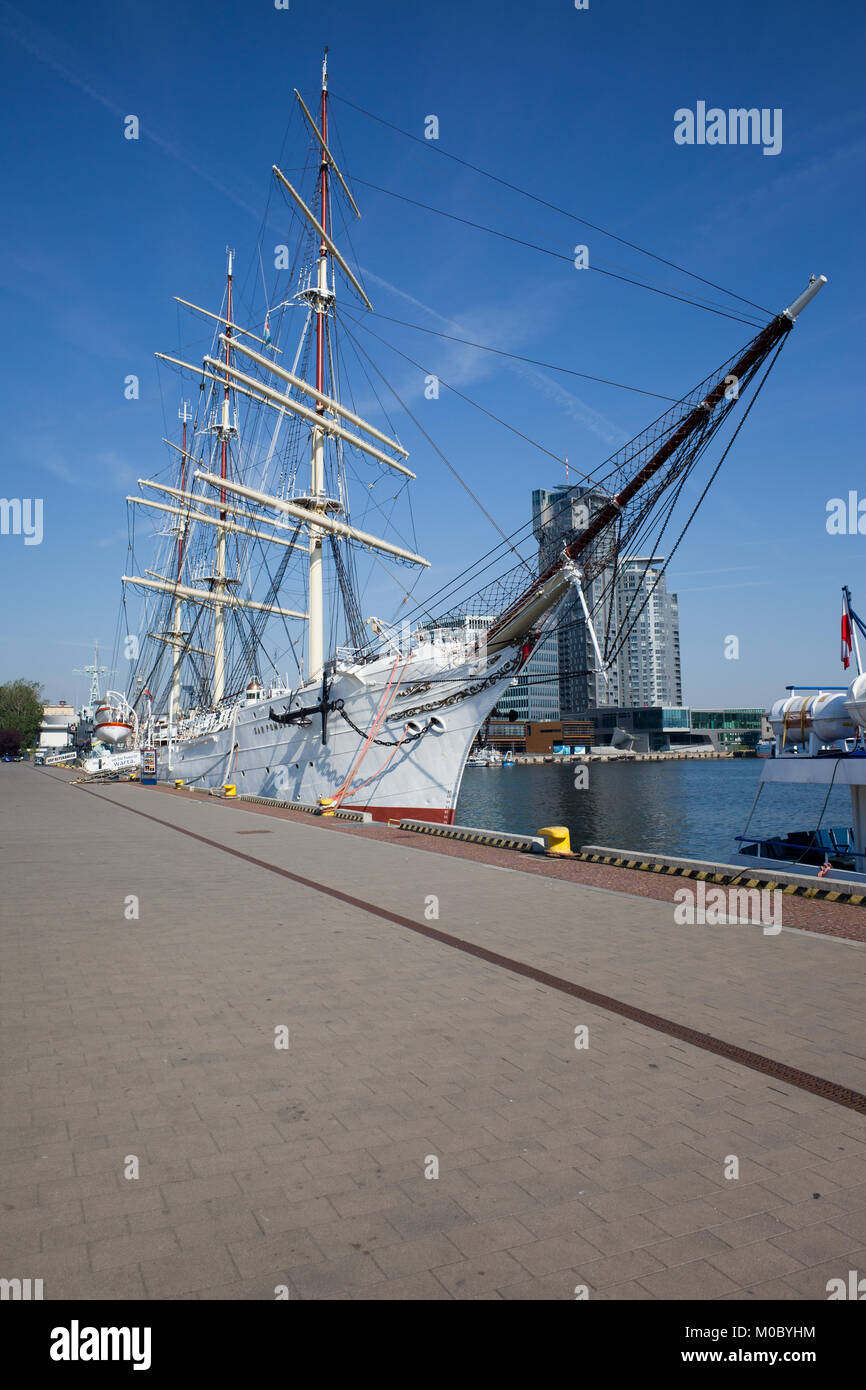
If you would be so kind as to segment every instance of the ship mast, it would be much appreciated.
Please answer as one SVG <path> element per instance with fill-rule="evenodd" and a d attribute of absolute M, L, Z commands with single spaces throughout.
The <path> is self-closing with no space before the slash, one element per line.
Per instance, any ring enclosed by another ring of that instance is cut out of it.
<path fill-rule="evenodd" d="M 308 680 L 315 681 L 321 677 L 324 661 L 323 560 L 323 530 L 311 524 L 309 560 L 309 609 Z M 323 238 L 320 243 L 316 296 L 314 302 L 316 317 L 316 389 L 321 397 L 324 393 L 325 316 L 328 303 L 328 247 Z M 320 169 L 320 223 L 326 235 L 328 231 L 328 161 L 326 149 L 327 136 L 327 47 L 322 65 L 321 127 L 323 142 Z M 315 508 L 319 499 L 324 496 L 324 444 L 325 432 L 324 422 L 312 429 L 311 470 L 311 507 Z M 316 414 L 323 417 L 325 406 L 320 398 L 315 405 Z"/>
<path fill-rule="evenodd" d="M 214 607 L 214 659 L 212 701 L 214 706 L 219 704 L 225 693 L 225 612 L 223 600 L 226 588 L 226 551 L 227 527 L 222 523 L 217 530 L 216 557 L 212 588 L 217 600 Z M 221 420 L 218 430 L 220 441 L 220 476 L 224 481 L 228 475 L 228 442 L 232 431 L 230 412 L 231 325 L 233 321 L 232 303 L 233 251 L 227 247 L 227 299 L 226 316 L 227 322 L 224 346 L 225 373 Z M 224 487 L 220 491 L 220 522 L 225 523 L 228 517 L 225 509 L 226 493 Z"/>
<path fill-rule="evenodd" d="M 345 511 L 343 499 L 326 495 L 325 438 L 330 436 L 410 480 L 416 476 L 406 465 L 408 449 L 325 391 L 328 312 L 334 299 L 333 268 L 339 267 L 365 307 L 373 309 L 365 291 L 331 237 L 330 176 L 332 172 L 357 216 L 361 215 L 327 143 L 328 117 L 327 48 L 323 61 L 319 128 L 298 92 L 297 98 L 305 119 L 321 149 L 318 180 L 319 205 L 314 213 L 276 164 L 271 171 L 319 239 L 315 273 L 298 295 L 316 315 L 316 386 L 296 374 L 301 348 L 290 371 L 247 345 L 245 338 L 267 347 L 262 338 L 234 322 L 232 286 L 233 252 L 229 251 L 226 313 L 215 315 L 184 300 L 178 302 L 222 324 L 219 355 L 205 355 L 201 366 L 158 352 L 156 358 L 223 389 L 221 413 L 212 413 L 209 428 L 220 440 L 221 467 L 217 472 L 213 450 L 209 467 L 192 467 L 192 481 L 185 475 L 179 489 L 140 478 L 139 485 L 168 494 L 171 504 L 130 496 L 129 503 L 184 517 L 186 526 L 203 525 L 217 529 L 216 557 L 211 574 L 194 576 L 200 584 L 180 583 L 180 574 L 122 575 L 123 584 L 174 596 L 185 604 L 195 603 L 214 611 L 214 652 L 188 646 L 188 635 L 180 634 L 184 651 L 214 657 L 213 705 L 225 698 L 225 610 L 247 610 L 310 623 L 305 680 L 320 681 L 325 667 L 323 569 L 324 537 L 353 544 L 426 568 L 430 563 L 423 556 L 358 528 L 336 515 Z M 299 417 L 311 430 L 311 484 L 307 495 L 279 496 L 248 486 L 229 476 L 229 439 L 238 432 L 229 408 L 232 391 L 285 416 Z M 273 593 L 265 603 L 237 596 L 231 588 L 240 581 L 226 575 L 227 534 L 243 535 L 282 547 L 305 549 L 308 563 L 309 612 L 300 612 L 276 606 Z M 266 375 L 250 375 L 235 364 L 245 356 Z M 236 498 L 282 515 L 281 520 L 237 504 Z M 189 490 L 193 480 L 215 490 L 213 499 Z M 148 634 L 160 641 L 176 642 L 176 633 Z M 183 554 L 189 551 L 189 530 L 184 531 Z M 256 530 L 227 517 L 254 522 Z M 302 526 L 308 529 L 301 543 L 296 540 Z M 186 441 L 180 453 L 188 459 Z M 189 459 L 200 466 L 204 459 Z"/>
<path fill-rule="evenodd" d="M 179 595 L 175 597 L 173 620 L 173 640 L 174 652 L 169 720 L 170 725 L 176 717 L 180 706 L 180 676 L 182 660 L 183 637 L 182 628 L 182 602 Z M 187 454 L 187 425 L 191 417 L 189 403 L 184 400 L 178 412 L 178 417 L 182 422 L 182 451 L 180 485 L 181 491 L 185 489 Z M 177 582 L 181 582 L 185 536 L 185 526 L 182 518 L 179 522 L 177 546 Z"/>

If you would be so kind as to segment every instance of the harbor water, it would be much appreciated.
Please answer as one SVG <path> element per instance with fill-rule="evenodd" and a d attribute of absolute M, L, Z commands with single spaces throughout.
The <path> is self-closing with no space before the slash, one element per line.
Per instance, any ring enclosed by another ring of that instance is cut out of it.
<path fill-rule="evenodd" d="M 575 785 L 576 765 L 552 764 L 466 768 L 455 818 L 458 824 L 533 835 L 543 826 L 559 824 L 569 827 L 573 849 L 585 844 L 730 862 L 755 802 L 763 763 L 756 759 L 694 760 L 646 763 L 628 762 L 588 763 L 588 785 L 580 790 Z M 749 826 L 749 836 L 782 835 L 793 829 L 850 825 L 850 798 L 846 789 L 834 789 L 827 800 L 825 787 L 770 784 L 763 788 Z"/>

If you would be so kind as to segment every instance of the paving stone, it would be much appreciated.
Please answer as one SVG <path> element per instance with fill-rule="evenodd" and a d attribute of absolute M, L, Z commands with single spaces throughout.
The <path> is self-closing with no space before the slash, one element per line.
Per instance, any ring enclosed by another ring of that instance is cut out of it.
<path fill-rule="evenodd" d="M 713 1227 L 712 1233 L 728 1246 L 737 1247 L 784 1234 L 789 1230 L 788 1224 L 779 1217 L 780 1208 L 775 1213 L 765 1212 L 745 1217 L 737 1221 L 727 1221 Z"/>
<path fill-rule="evenodd" d="M 371 1256 L 363 1254 L 356 1254 L 337 1260 L 308 1263 L 287 1269 L 288 1277 L 302 1299 L 318 1298 L 331 1294 L 343 1296 L 360 1287 L 364 1288 L 385 1282 L 385 1276 Z"/>
<path fill-rule="evenodd" d="M 130 1265 L 137 1265 L 146 1260 L 173 1256 L 180 1249 L 176 1235 L 169 1229 L 92 1241 L 89 1246 L 91 1265 L 94 1272 Z"/>
<path fill-rule="evenodd" d="M 423 1272 L 402 1278 L 388 1279 L 384 1282 L 366 1286 L 353 1292 L 351 1296 L 353 1300 L 372 1301 L 448 1301 L 452 1297 L 434 1275 L 428 1272 Z"/>
<path fill-rule="evenodd" d="M 534 1238 L 532 1233 L 516 1218 L 505 1218 L 455 1227 L 446 1229 L 445 1233 L 454 1246 L 466 1257 L 472 1258 L 500 1250 L 511 1250 L 518 1245 L 530 1243 Z"/>
<path fill-rule="evenodd" d="M 503 858 L 501 874 L 446 842 L 397 842 L 384 827 L 341 827 L 117 783 L 89 797 L 63 780 L 17 765 L 3 770 L 15 810 L 4 833 L 4 902 L 14 908 L 12 933 L 0 925 L 7 1031 L 0 1144 L 0 1237 L 7 1251 L 45 1261 L 47 1297 L 273 1299 L 275 1284 L 287 1284 L 292 1299 L 571 1300 L 582 1283 L 596 1299 L 824 1299 L 827 1279 L 866 1263 L 866 1142 L 859 1119 L 827 1101 L 427 939 L 298 883 L 290 894 L 273 874 L 172 832 L 172 824 L 235 848 L 238 828 L 269 827 L 256 852 L 272 863 L 419 919 L 419 873 L 446 909 L 445 931 L 683 1023 L 859 1088 L 865 1002 L 849 964 L 862 948 L 819 935 L 829 921 L 843 934 L 861 917 L 839 905 L 791 903 L 813 933 L 786 932 L 769 949 L 753 934 L 691 936 L 687 955 L 669 903 L 641 893 L 673 890 L 645 876 L 580 866 L 632 896 L 598 892 L 570 866 Z M 133 935 L 118 926 L 127 892 L 140 892 L 142 915 Z M 87 872 L 94 842 L 112 845 L 96 888 Z M 594 1047 L 579 1056 L 572 1046 L 575 1019 L 589 1023 Z M 36 893 L 25 852 L 37 839 L 43 851 Z M 292 1050 L 277 1054 L 271 1029 L 286 1020 Z M 726 1154 L 741 1157 L 741 1180 L 724 1181 Z M 141 1157 L 140 1180 L 123 1179 L 127 1154 Z M 426 1155 L 440 1158 L 439 1180 L 424 1179 Z M 167 826 L 128 816 L 144 806 Z"/>
<path fill-rule="evenodd" d="M 142 1262 L 139 1267 L 149 1297 L 156 1299 L 169 1299 L 185 1293 L 196 1292 L 216 1284 L 227 1282 L 238 1277 L 238 1270 L 225 1247 L 209 1247 L 205 1250 L 188 1251 Z"/>
<path fill-rule="evenodd" d="M 806 1266 L 818 1264 L 862 1246 L 866 1232 L 851 1228 L 844 1230 L 837 1227 L 822 1224 L 807 1227 L 800 1230 L 773 1237 L 770 1243 Z"/>
<path fill-rule="evenodd" d="M 710 1256 L 709 1263 L 742 1287 L 771 1278 L 787 1275 L 799 1267 L 799 1261 L 769 1242 L 758 1242 L 729 1251 L 717 1252 Z"/>
<path fill-rule="evenodd" d="M 525 1276 L 526 1268 L 507 1252 L 497 1252 L 474 1259 L 456 1262 L 437 1268 L 436 1277 L 454 1298 L 464 1299 L 485 1292 L 490 1289 L 501 1289 Z"/>
<path fill-rule="evenodd" d="M 373 1253 L 377 1264 L 390 1279 L 406 1276 L 425 1270 L 438 1270 L 441 1266 L 463 1261 L 462 1253 L 445 1235 L 435 1235 L 394 1245 L 377 1247 Z"/>
<path fill-rule="evenodd" d="M 742 1287 L 742 1283 L 728 1277 L 706 1261 L 694 1261 L 640 1278 L 636 1281 L 657 1299 L 670 1300 L 713 1299 Z"/>
<path fill-rule="evenodd" d="M 715 1231 L 702 1230 L 658 1242 L 645 1247 L 664 1268 L 707 1258 L 718 1252 L 723 1252 L 731 1248 L 717 1233 L 718 1227 Z"/>
<path fill-rule="evenodd" d="M 551 1236 L 546 1239 L 514 1247 L 512 1253 L 519 1262 L 533 1274 L 541 1276 L 568 1268 L 580 1266 L 600 1258 L 602 1251 L 578 1235 Z"/>
<path fill-rule="evenodd" d="M 392 1246 L 401 1239 L 401 1232 L 384 1214 L 378 1213 L 362 1217 L 333 1219 L 335 1215 L 332 1211 L 332 1220 L 311 1222 L 307 1228 L 325 1257 L 335 1259 L 361 1252 L 377 1254 L 383 1248 Z"/>

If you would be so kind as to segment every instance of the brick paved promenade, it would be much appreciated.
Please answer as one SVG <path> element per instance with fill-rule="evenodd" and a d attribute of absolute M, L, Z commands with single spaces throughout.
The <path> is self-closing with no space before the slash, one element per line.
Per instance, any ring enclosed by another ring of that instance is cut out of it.
<path fill-rule="evenodd" d="M 294 1299 L 572 1299 L 579 1284 L 595 1299 L 826 1299 L 826 1280 L 866 1271 L 866 1116 L 410 929 L 355 903 L 296 881 L 307 878 L 349 897 L 852 1089 L 866 1092 L 866 944 L 796 928 L 766 937 L 758 926 L 675 926 L 670 902 L 542 874 L 515 855 L 475 859 L 382 838 L 125 784 L 82 791 L 65 775 L 9 764 L 0 768 L 2 1087 L 0 1094 L 0 1276 L 43 1278 L 45 1297 L 271 1299 L 282 1284 Z M 861 923 L 863 909 L 834 907 L 834 920 Z M 739 1159 L 739 1179 L 724 1176 L 730 1155 Z M 587 1049 L 573 1046 L 579 1026 L 589 1028 Z M 289 1028 L 289 1049 L 274 1047 L 280 1028 Z"/>

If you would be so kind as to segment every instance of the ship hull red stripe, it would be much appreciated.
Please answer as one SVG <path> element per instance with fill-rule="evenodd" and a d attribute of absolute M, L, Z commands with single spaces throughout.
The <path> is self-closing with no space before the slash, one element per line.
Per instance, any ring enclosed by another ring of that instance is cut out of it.
<path fill-rule="evenodd" d="M 363 806 L 348 802 L 343 805 L 345 810 L 362 810 L 371 814 L 374 822 L 386 822 L 390 820 L 413 819 L 429 821 L 437 824 L 450 825 L 454 823 L 454 811 L 440 808 L 395 806 L 387 807 L 377 805 Z"/>

